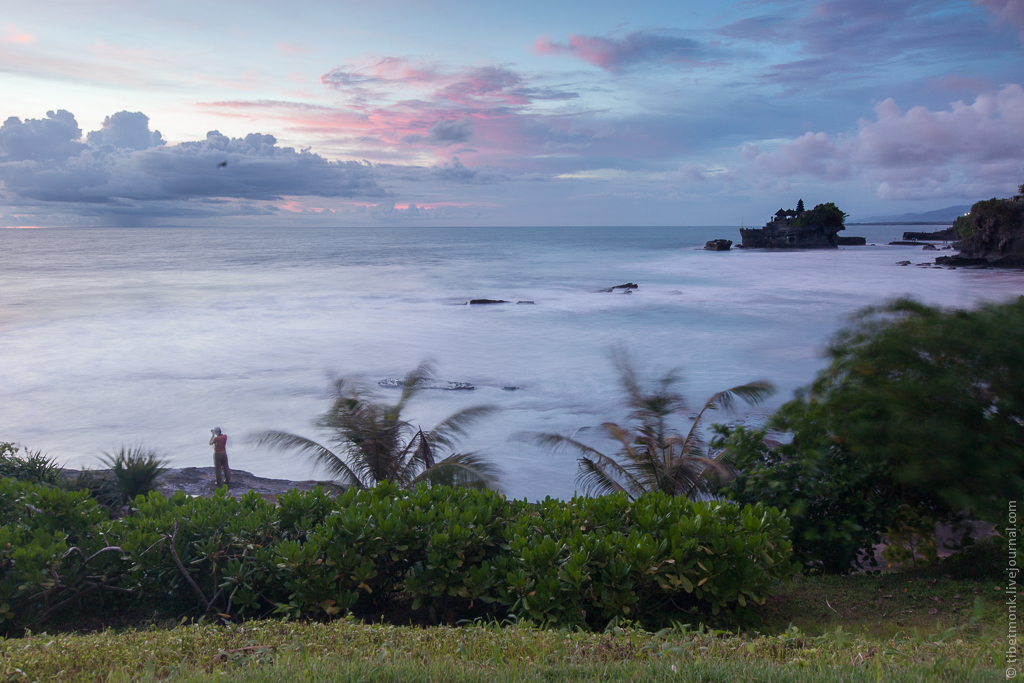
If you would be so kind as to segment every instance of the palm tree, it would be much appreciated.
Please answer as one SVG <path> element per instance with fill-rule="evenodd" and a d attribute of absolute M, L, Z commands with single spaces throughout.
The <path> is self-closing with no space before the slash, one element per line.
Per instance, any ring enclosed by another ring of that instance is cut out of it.
<path fill-rule="evenodd" d="M 652 389 L 643 387 L 632 363 L 623 352 L 615 352 L 612 357 L 630 408 L 628 427 L 607 421 L 601 425 L 605 432 L 621 446 L 616 456 L 609 456 L 573 438 L 551 433 L 525 434 L 519 437 L 537 443 L 553 451 L 566 450 L 579 454 L 579 471 L 576 481 L 588 495 L 624 492 L 632 499 L 644 493 L 656 491 L 693 498 L 705 497 L 713 492 L 717 479 L 731 475 L 730 467 L 708 449 L 700 428 L 705 413 L 710 410 L 732 410 L 737 397 L 754 406 L 775 392 L 774 386 L 766 381 L 755 381 L 716 393 L 705 402 L 685 435 L 669 426 L 669 417 L 685 411 L 685 399 L 673 387 L 680 381 L 676 371 L 670 371 L 661 377 Z"/>
<path fill-rule="evenodd" d="M 330 408 L 314 424 L 329 435 L 328 447 L 306 437 L 281 431 L 265 431 L 255 435 L 256 444 L 306 453 L 312 461 L 326 470 L 340 483 L 367 489 L 386 479 L 408 489 L 420 483 L 485 488 L 496 482 L 497 469 L 476 453 L 453 453 L 441 458 L 442 451 L 452 451 L 470 423 L 495 411 L 492 406 L 476 406 L 456 412 L 427 432 L 403 419 L 402 414 L 408 403 L 431 379 L 433 366 L 425 361 L 405 377 L 398 403 L 390 405 L 372 400 L 362 387 L 350 380 L 340 379 L 334 383 L 335 397 Z"/>

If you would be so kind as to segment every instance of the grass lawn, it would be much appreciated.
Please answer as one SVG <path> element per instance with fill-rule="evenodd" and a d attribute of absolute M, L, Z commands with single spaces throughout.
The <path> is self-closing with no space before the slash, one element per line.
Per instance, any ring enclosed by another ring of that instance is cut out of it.
<path fill-rule="evenodd" d="M 994 581 L 956 580 L 919 571 L 878 575 L 802 578 L 755 610 L 739 629 L 692 624 L 652 633 L 633 628 L 614 628 L 599 634 L 538 629 L 524 624 L 505 626 L 477 624 L 460 628 L 366 624 L 350 618 L 325 624 L 269 620 L 225 625 L 140 624 L 133 628 L 87 633 L 61 632 L 0 641 L 0 681 L 127 681 L 131 680 L 232 681 L 561 681 L 800 681 L 1005 681 L 1007 618 L 1001 587 Z"/>

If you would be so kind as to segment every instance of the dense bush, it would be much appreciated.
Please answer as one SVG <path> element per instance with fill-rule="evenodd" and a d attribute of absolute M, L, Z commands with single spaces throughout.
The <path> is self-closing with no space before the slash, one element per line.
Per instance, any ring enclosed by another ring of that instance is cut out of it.
<path fill-rule="evenodd" d="M 1004 517 L 1008 501 L 1024 497 L 1024 302 L 984 306 L 974 311 L 946 311 L 902 299 L 881 308 L 863 309 L 851 327 L 838 333 L 829 349 L 831 362 L 814 383 L 776 413 L 768 427 L 793 434 L 792 443 L 766 448 L 759 433 L 735 430 L 721 443 L 740 472 L 725 494 L 740 502 L 760 502 L 784 509 L 793 521 L 795 550 L 799 559 L 831 571 L 847 571 L 860 550 L 867 550 L 887 532 L 891 540 L 917 537 L 929 557 L 927 538 L 936 521 L 961 515 L 997 522 Z"/>
<path fill-rule="evenodd" d="M 23 448 L 7 442 L 0 442 L 0 478 L 7 477 L 23 481 L 43 484 L 56 485 L 61 482 L 61 468 L 56 461 L 43 455 L 40 451 L 30 452 Z"/>
<path fill-rule="evenodd" d="M 83 593 L 97 598 L 101 592 L 120 591 L 114 584 L 118 577 L 116 554 L 104 551 L 103 528 L 107 515 L 87 492 L 70 492 L 59 488 L 20 482 L 10 478 L 0 479 L 0 635 L 43 619 Z"/>
<path fill-rule="evenodd" d="M 617 618 L 651 619 L 699 608 L 717 613 L 764 601 L 773 588 L 793 574 L 788 520 L 776 509 L 715 502 L 695 502 L 657 492 L 630 501 L 624 493 L 593 498 L 577 497 L 567 503 L 549 498 L 521 514 L 504 532 L 511 551 L 496 563 L 502 578 L 497 587 L 501 602 L 515 614 L 543 623 L 600 627 Z"/>
<path fill-rule="evenodd" d="M 356 607 L 387 611 L 398 598 L 415 610 L 426 609 L 432 622 L 487 609 L 498 618 L 510 614 L 541 623 L 602 627 L 615 618 L 654 619 L 686 610 L 733 611 L 763 600 L 771 589 L 792 575 L 788 520 L 776 510 L 719 503 L 696 503 L 655 493 L 630 501 L 623 496 L 542 502 L 508 501 L 494 491 L 422 486 L 408 492 L 388 483 L 331 498 L 320 491 L 282 494 L 275 506 L 252 492 L 236 500 L 223 489 L 212 499 L 154 494 L 134 500 L 135 516 L 109 521 L 88 494 L 52 491 L 4 480 L 2 546 L 8 543 L 0 570 L 6 632 L 50 615 L 56 605 L 47 593 L 58 583 L 64 600 L 109 589 L 172 602 L 192 601 L 205 612 L 245 618 L 273 613 L 291 617 L 328 618 Z M 27 504 L 42 511 L 19 521 L 19 509 Z"/>

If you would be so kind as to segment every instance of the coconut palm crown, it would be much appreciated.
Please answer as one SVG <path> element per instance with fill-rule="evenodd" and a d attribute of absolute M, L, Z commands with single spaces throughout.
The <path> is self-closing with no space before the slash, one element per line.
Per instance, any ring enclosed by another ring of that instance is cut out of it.
<path fill-rule="evenodd" d="M 329 435 L 326 446 L 306 437 L 286 432 L 269 430 L 255 435 L 256 444 L 305 454 L 341 484 L 365 489 L 386 480 L 405 488 L 412 488 L 420 483 L 485 488 L 494 484 L 497 474 L 496 468 L 480 455 L 473 453 L 451 453 L 468 425 L 495 411 L 492 406 L 475 406 L 456 412 L 428 431 L 403 419 L 402 414 L 410 400 L 423 389 L 432 377 L 432 365 L 426 361 L 405 377 L 398 403 L 390 404 L 375 401 L 358 383 L 347 379 L 335 380 L 333 405 L 313 424 Z"/>
<path fill-rule="evenodd" d="M 573 438 L 553 433 L 522 434 L 520 438 L 544 446 L 553 451 L 565 450 L 579 454 L 579 468 L 576 483 L 590 496 L 624 491 L 630 498 L 656 491 L 693 498 L 705 497 L 712 493 L 717 482 L 730 476 L 732 470 L 722 459 L 708 450 L 700 427 L 706 412 L 712 410 L 732 410 L 738 397 L 750 405 L 757 405 L 774 392 L 774 386 L 766 381 L 755 381 L 718 392 L 705 402 L 685 435 L 670 426 L 669 419 L 674 414 L 685 414 L 686 404 L 682 395 L 674 389 L 680 378 L 675 370 L 670 371 L 657 380 L 652 388 L 643 386 L 630 360 L 621 352 L 612 356 L 630 409 L 627 426 L 605 421 L 600 427 L 621 446 L 617 455 L 609 456 Z"/>

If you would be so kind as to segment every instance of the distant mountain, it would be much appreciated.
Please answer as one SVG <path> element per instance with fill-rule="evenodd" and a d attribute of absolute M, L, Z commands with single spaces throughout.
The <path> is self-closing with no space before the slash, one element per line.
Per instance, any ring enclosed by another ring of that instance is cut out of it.
<path fill-rule="evenodd" d="M 954 221 L 960 215 L 970 212 L 972 205 L 958 205 L 921 213 L 908 213 L 900 215 L 876 216 L 855 219 L 852 223 L 896 223 L 929 222 L 933 221 L 941 223 Z"/>

